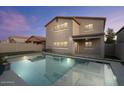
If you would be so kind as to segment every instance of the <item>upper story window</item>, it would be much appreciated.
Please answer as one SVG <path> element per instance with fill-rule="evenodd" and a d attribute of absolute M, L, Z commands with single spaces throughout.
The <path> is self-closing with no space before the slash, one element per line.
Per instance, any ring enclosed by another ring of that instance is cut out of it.
<path fill-rule="evenodd" d="M 65 23 L 56 25 L 55 28 L 55 30 L 59 30 L 65 28 L 69 27 L 68 26 L 68 23 L 66 21 Z"/>
<path fill-rule="evenodd" d="M 88 31 L 93 31 L 93 24 L 87 24 L 89 25 L 85 25 L 85 30 Z"/>
<path fill-rule="evenodd" d="M 64 43 L 63 41 L 64 46 L 67 46 L 68 44 L 69 43 L 65 41 Z"/>
<path fill-rule="evenodd" d="M 58 43 L 54 42 L 54 46 L 57 46 L 57 44 Z"/>
<path fill-rule="evenodd" d="M 88 41 L 85 42 L 85 47 L 87 48 L 91 48 L 92 46 L 92 42 Z"/>

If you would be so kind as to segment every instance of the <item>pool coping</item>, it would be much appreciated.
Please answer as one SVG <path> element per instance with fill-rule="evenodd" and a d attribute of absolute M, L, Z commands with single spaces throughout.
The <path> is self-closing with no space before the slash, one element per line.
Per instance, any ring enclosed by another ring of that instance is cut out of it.
<path fill-rule="evenodd" d="M 34 55 L 38 54 L 36 55 L 41 54 L 43 53 L 29 53 L 31 54 L 27 54 L 15 55 L 9 56 L 11 55 L 2 57 L 5 59 L 9 59 L 18 57 L 27 56 L 32 56 L 32 54 L 36 54 Z"/>
<path fill-rule="evenodd" d="M 110 65 L 115 76 L 117 76 L 117 80 L 119 84 L 119 86 L 124 86 L 124 77 L 123 79 L 124 75 L 124 66 L 119 62 L 123 62 L 124 61 L 114 60 L 107 60 L 103 58 L 102 59 L 98 58 L 99 59 L 95 58 L 87 57 L 80 56 L 76 55 L 78 56 L 74 55 L 76 56 L 63 54 L 55 53 L 43 52 L 44 54 L 51 55 L 60 56 L 73 58 L 77 58 L 85 60 L 95 61 L 99 63 L 110 64 Z"/>

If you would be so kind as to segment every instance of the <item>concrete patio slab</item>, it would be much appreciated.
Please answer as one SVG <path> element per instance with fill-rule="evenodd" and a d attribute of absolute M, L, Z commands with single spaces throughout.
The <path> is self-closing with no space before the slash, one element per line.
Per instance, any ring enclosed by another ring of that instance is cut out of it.
<path fill-rule="evenodd" d="M 7 71 L 3 71 L 5 72 L 0 76 L 0 86 L 26 86 L 27 85 L 25 81 L 20 78 L 20 77 L 15 74 L 16 73 L 11 70 Z"/>

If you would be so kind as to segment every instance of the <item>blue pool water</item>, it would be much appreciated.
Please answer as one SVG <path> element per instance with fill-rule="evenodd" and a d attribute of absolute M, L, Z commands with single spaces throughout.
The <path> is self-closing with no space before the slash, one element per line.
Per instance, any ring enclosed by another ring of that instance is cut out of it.
<path fill-rule="evenodd" d="M 65 57 L 61 57 L 57 56 L 46 55 L 43 57 L 39 56 L 26 56 L 9 59 L 10 63 L 11 61 L 10 69 L 16 73 L 21 79 L 25 81 L 27 85 L 62 85 L 60 84 L 66 85 L 67 81 L 68 83 L 68 85 L 73 85 L 72 82 L 79 85 L 95 85 L 99 84 L 108 85 L 116 84 L 114 82 L 113 84 L 113 79 L 110 78 L 115 75 L 113 73 L 111 70 L 111 68 L 107 65 L 106 67 L 105 64 L 104 64 L 93 62 L 87 61 L 89 60 L 74 59 Z"/>
<path fill-rule="evenodd" d="M 55 57 L 49 56 L 45 56 L 47 57 L 40 59 L 42 60 L 34 61 L 33 62 L 27 59 L 21 60 L 20 59 L 15 61 L 19 61 L 17 62 L 13 62 L 11 65 L 11 69 L 16 72 L 18 76 L 22 78 L 24 81 L 30 85 L 51 85 L 58 79 L 67 71 L 77 63 L 72 59 L 68 58 Z"/>

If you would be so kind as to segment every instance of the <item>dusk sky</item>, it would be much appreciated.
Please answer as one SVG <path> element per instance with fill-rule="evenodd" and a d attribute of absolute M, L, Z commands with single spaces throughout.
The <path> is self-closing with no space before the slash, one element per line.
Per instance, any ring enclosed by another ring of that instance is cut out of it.
<path fill-rule="evenodd" d="M 0 39 L 2 40 L 7 39 L 8 36 L 15 36 L 13 35 L 22 36 L 30 36 L 32 35 L 45 36 L 45 29 L 44 25 L 54 17 L 57 16 L 89 16 L 102 17 L 106 17 L 107 19 L 106 23 L 106 27 L 105 32 L 108 27 L 113 28 L 116 33 L 123 25 L 124 27 L 124 7 L 87 7 L 89 6 L 82 7 L 77 6 L 79 7 L 53 7 L 51 6 L 47 7 L 41 6 L 43 7 L 23 7 L 19 6 L 21 7 L 0 7 Z"/>

